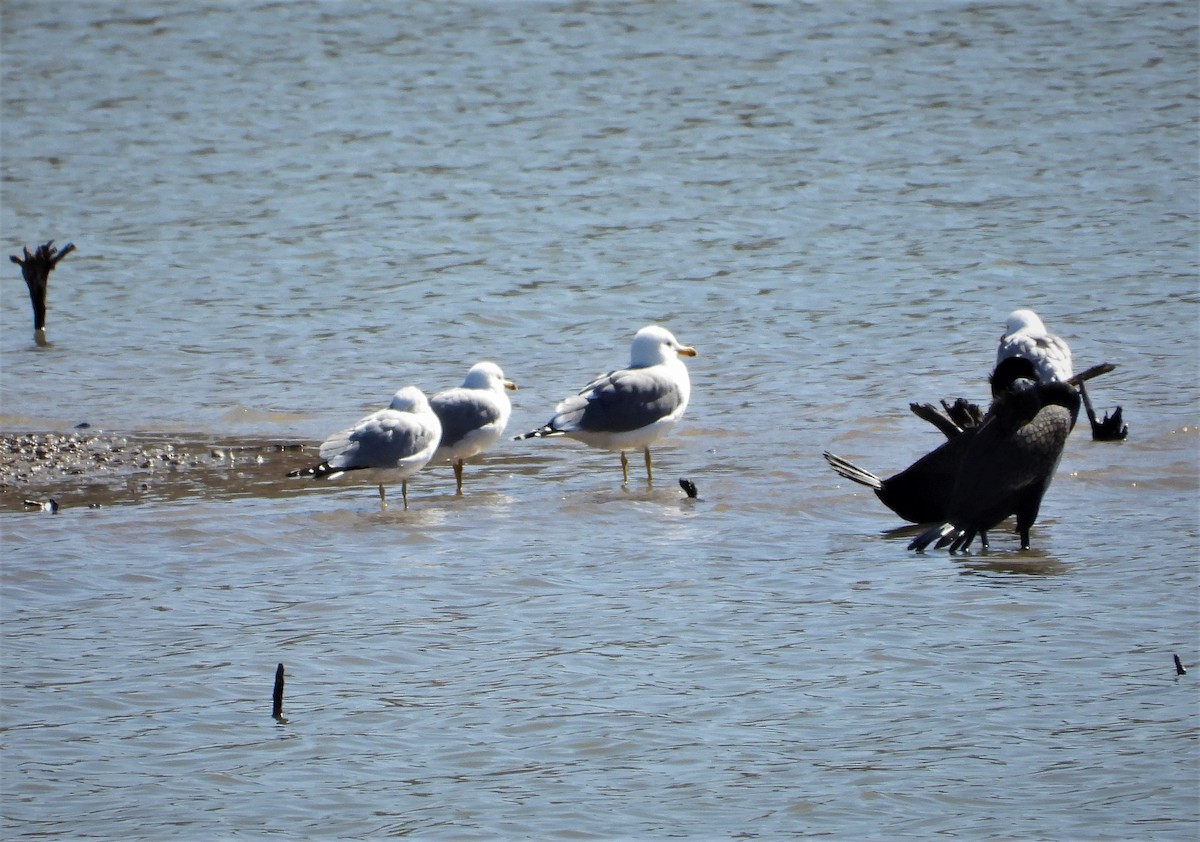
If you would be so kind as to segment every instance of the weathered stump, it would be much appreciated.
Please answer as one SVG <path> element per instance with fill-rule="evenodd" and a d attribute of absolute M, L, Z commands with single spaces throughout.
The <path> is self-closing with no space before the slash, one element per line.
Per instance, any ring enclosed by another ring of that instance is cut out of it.
<path fill-rule="evenodd" d="M 49 274 L 62 259 L 74 249 L 73 244 L 68 243 L 61 251 L 54 247 L 52 240 L 40 246 L 31 254 L 27 247 L 23 247 L 24 257 L 10 254 L 10 260 L 21 266 L 23 277 L 28 288 L 34 313 L 34 326 L 35 340 L 38 345 L 47 345 L 45 326 L 47 308 L 46 304 Z"/>

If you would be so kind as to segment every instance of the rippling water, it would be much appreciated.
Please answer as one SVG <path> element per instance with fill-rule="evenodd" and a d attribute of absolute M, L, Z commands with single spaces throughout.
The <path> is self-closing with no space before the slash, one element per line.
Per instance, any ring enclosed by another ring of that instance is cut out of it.
<path fill-rule="evenodd" d="M 1199 720 L 1194 675 L 1175 677 L 1171 655 L 1200 663 L 1198 604 L 1197 15 L 1190 3 L 550 4 L 175 3 L 161 7 L 87 0 L 71 5 L 4 3 L 2 230 L 9 253 L 52 238 L 78 246 L 51 277 L 49 348 L 36 348 L 16 266 L 1 287 L 2 426 L 9 430 L 101 429 L 218 440 L 316 441 L 412 382 L 430 392 L 459 383 L 471 362 L 492 357 L 519 383 L 510 433 L 531 429 L 592 374 L 625 362 L 634 330 L 659 321 L 699 349 L 685 424 L 656 451 L 657 485 L 621 490 L 616 456 L 562 441 L 504 442 L 467 471 L 467 496 L 456 500 L 448 467 L 425 471 L 410 484 L 411 510 L 381 512 L 372 487 L 288 484 L 276 455 L 171 493 L 150 482 L 134 503 L 88 510 L 85 490 L 65 491 L 57 516 L 20 512 L 21 489 L 3 492 L 1 779 L 5 838 L 732 837 L 1196 838 Z M 826 447 L 884 473 L 900 469 L 939 440 L 906 404 L 960 395 L 979 399 L 1005 315 L 1029 305 L 1072 344 L 1077 364 L 1118 363 L 1091 391 L 1101 410 L 1123 405 L 1132 434 L 1119 445 L 1072 437 L 1027 553 L 1002 534 L 988 555 L 909 554 L 889 512 L 824 467 Z M 276 663 L 287 665 L 286 725 L 268 716 Z M 701 498 L 684 499 L 677 478 L 695 480 Z"/>

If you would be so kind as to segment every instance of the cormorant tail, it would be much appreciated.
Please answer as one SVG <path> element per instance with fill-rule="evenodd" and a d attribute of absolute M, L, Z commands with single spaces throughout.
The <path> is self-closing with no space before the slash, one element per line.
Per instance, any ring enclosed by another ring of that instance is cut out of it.
<path fill-rule="evenodd" d="M 872 473 L 863 469 L 844 459 L 826 451 L 822 455 L 829 465 L 840 475 L 845 478 L 873 489 L 877 491 L 883 489 L 883 480 Z"/>

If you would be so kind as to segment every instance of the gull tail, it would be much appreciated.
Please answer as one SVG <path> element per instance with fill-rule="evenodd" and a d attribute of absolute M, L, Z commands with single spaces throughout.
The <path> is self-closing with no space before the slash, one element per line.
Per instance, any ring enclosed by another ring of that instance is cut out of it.
<path fill-rule="evenodd" d="M 883 489 L 883 481 L 877 476 L 855 465 L 844 459 L 826 451 L 823 456 L 829 465 L 840 475 L 845 478 L 873 489 L 877 491 Z"/>
<path fill-rule="evenodd" d="M 366 469 L 366 466 L 333 467 L 327 460 L 317 465 L 289 472 L 286 476 L 290 478 L 299 477 L 307 477 L 315 479 L 335 479 L 345 472 Z"/>

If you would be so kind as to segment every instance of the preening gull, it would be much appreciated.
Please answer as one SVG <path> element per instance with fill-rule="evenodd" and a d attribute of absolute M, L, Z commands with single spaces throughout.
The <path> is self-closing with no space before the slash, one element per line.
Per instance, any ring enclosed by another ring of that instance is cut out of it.
<path fill-rule="evenodd" d="M 334 479 L 349 471 L 367 471 L 372 481 L 378 482 L 382 505 L 386 507 L 384 481 L 401 480 L 404 506 L 407 510 L 407 480 L 429 462 L 437 448 L 441 437 L 441 424 L 423 392 L 414 386 L 407 386 L 396 392 L 388 407 L 366 416 L 350 428 L 330 436 L 320 447 L 322 462 L 309 468 L 288 473 L 288 477 L 307 476 L 317 479 Z"/>
<path fill-rule="evenodd" d="M 884 479 L 830 452 L 824 452 L 823 457 L 840 476 L 873 489 L 881 502 L 903 519 L 916 523 L 942 522 L 947 516 L 957 478 L 972 439 L 979 430 L 979 426 L 958 427 L 955 435 L 896 475 Z M 1025 358 L 1011 357 L 1001 362 L 989 378 L 993 399 L 993 408 L 989 409 L 988 415 L 1004 404 L 1000 399 L 1018 379 L 1034 380 L 1036 376 L 1033 363 Z"/>
<path fill-rule="evenodd" d="M 1075 423 L 1080 405 L 1080 394 L 1068 384 L 1058 381 L 1040 384 L 1021 377 L 995 401 L 986 418 L 971 437 L 958 472 L 945 518 L 916 537 L 909 545 L 909 549 L 923 550 L 934 541 L 938 548 L 949 546 L 950 552 L 968 549 L 978 533 L 983 549 L 988 548 L 987 531 L 1015 513 L 1022 550 L 1030 547 L 1029 533 L 1061 457 L 1068 436 Z"/>
<path fill-rule="evenodd" d="M 500 367 L 492 362 L 485 361 L 476 364 L 469 371 L 462 385 L 433 395 L 429 401 L 433 411 L 439 418 L 442 430 L 441 441 L 433 457 L 434 462 L 452 460 L 458 496 L 462 494 L 464 460 L 490 449 L 504 432 L 511 413 L 511 402 L 505 390 L 516 390 L 517 386 L 505 377 Z"/>
<path fill-rule="evenodd" d="M 1094 441 L 1123 440 L 1128 435 L 1128 428 L 1123 424 L 1121 407 L 1117 407 L 1110 418 L 1107 413 L 1102 421 L 1097 419 L 1083 381 L 1084 375 L 1074 378 L 1070 348 L 1064 340 L 1048 331 L 1040 318 L 1031 309 L 1016 309 L 1008 316 L 1005 333 L 1000 340 L 997 352 L 997 364 L 1008 357 L 1019 356 L 1031 360 L 1037 369 L 1037 377 L 1040 382 L 1072 382 L 1078 387 L 1092 429 Z M 1105 365 L 1106 370 L 1111 370 L 1112 366 Z"/>
<path fill-rule="evenodd" d="M 687 368 L 679 356 L 696 356 L 695 348 L 680 344 L 669 331 L 653 324 L 638 331 L 632 343 L 629 367 L 609 372 L 595 379 L 576 395 L 563 400 L 556 406 L 554 415 L 543 427 L 517 437 L 519 439 L 565 435 L 592 447 L 620 452 L 624 483 L 628 484 L 628 461 L 624 451 L 643 448 L 648 482 L 653 480 L 650 446 L 671 430 L 682 417 L 690 398 L 690 383 Z"/>
<path fill-rule="evenodd" d="M 1071 352 L 1066 342 L 1056 335 L 1049 333 L 1041 319 L 1031 309 L 1017 309 L 1008 316 L 1005 333 L 1000 339 L 996 359 L 997 365 L 1007 358 L 1018 356 L 1030 360 L 1035 366 L 1038 381 L 1045 382 L 1055 381 L 1066 382 L 1073 376 Z"/>

